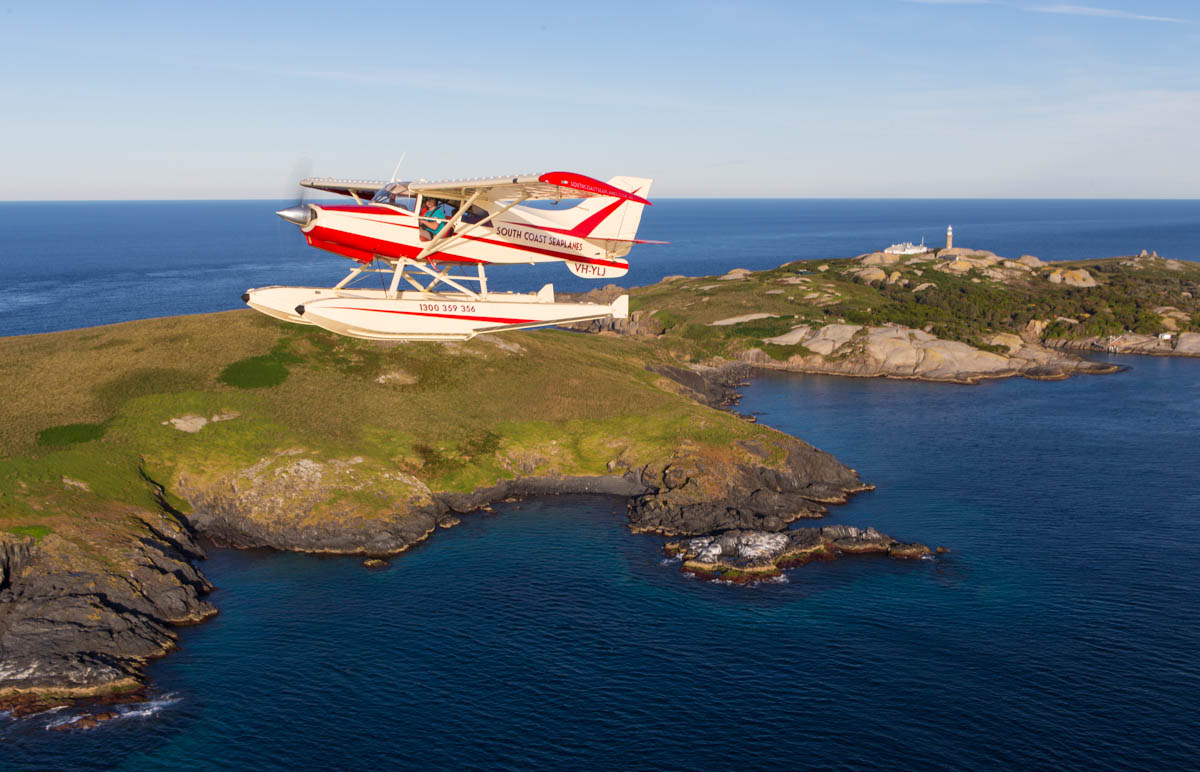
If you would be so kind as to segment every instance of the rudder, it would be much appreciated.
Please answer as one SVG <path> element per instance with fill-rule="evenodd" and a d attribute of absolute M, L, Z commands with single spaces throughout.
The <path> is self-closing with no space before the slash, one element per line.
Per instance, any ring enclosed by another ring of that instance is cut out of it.
<path fill-rule="evenodd" d="M 608 240 L 632 243 L 635 239 L 645 204 L 601 196 L 585 199 L 576 206 L 562 213 L 564 232 L 577 237 L 593 240 Z M 608 180 L 609 184 L 643 198 L 648 196 L 653 180 L 645 178 L 618 176 Z"/>

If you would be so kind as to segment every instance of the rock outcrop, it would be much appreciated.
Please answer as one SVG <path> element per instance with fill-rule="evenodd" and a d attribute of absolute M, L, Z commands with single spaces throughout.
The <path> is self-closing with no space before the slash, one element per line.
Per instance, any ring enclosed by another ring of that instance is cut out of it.
<path fill-rule="evenodd" d="M 1068 286 L 1086 288 L 1099 286 L 1090 273 L 1084 269 L 1056 269 L 1047 274 L 1047 279 L 1054 284 L 1064 284 Z"/>
<path fill-rule="evenodd" d="M 1077 373 L 1111 372 L 1114 368 L 1060 353 L 1010 334 L 1004 334 L 991 344 L 1006 347 L 1008 351 L 1002 354 L 977 348 L 961 342 L 943 340 L 929 333 L 898 325 L 875 327 L 844 324 L 830 324 L 814 329 L 802 324 L 784 335 L 766 339 L 765 343 L 802 346 L 803 350 L 783 360 L 773 358 L 757 348 L 751 348 L 740 355 L 741 362 L 768 369 L 869 377 L 912 378 L 974 384 L 981 379 L 1019 375 L 1036 378 L 1055 378 Z"/>
<path fill-rule="evenodd" d="M 1071 338 L 1046 339 L 1046 345 L 1060 349 L 1070 350 L 1128 354 L 1172 356 L 1200 356 L 1200 333 L 1184 332 L 1166 338 L 1154 335 L 1131 333 L 1099 337 L 1095 336 Z"/>
<path fill-rule="evenodd" d="M 444 510 L 424 483 L 398 470 L 377 468 L 357 457 L 346 459 L 321 459 L 300 448 L 268 457 L 233 474 L 213 478 L 183 473 L 173 483 L 174 490 L 188 500 L 195 512 L 187 516 L 192 526 L 220 545 L 240 547 L 270 547 L 278 549 L 326 553 L 384 555 L 397 553 L 426 538 L 436 528 L 437 518 Z"/>
<path fill-rule="evenodd" d="M 1181 355 L 1200 356 L 1200 333 L 1186 332 L 1179 335 L 1174 349 L 1175 353 Z"/>
<path fill-rule="evenodd" d="M 665 547 L 667 554 L 682 559 L 681 570 L 701 577 L 742 583 L 758 581 L 781 575 L 783 569 L 819 559 L 830 559 L 842 554 L 882 554 L 897 558 L 918 558 L 933 554 L 927 546 L 919 543 L 902 543 L 873 529 L 839 525 L 835 526 L 800 528 L 779 532 L 740 529 L 668 543 Z"/>
<path fill-rule="evenodd" d="M 651 364 L 646 369 L 663 376 L 675 383 L 681 393 L 696 401 L 713 408 L 724 408 L 735 404 L 741 395 L 735 389 L 748 378 L 750 370 L 745 367 L 714 367 L 699 365 L 693 365 L 689 368 L 663 364 Z"/>
<path fill-rule="evenodd" d="M 784 436 L 787 457 L 778 465 L 741 461 L 682 451 L 667 462 L 632 470 L 628 476 L 647 491 L 631 499 L 628 507 L 631 530 L 673 536 L 708 534 L 727 530 L 746 528 L 778 532 L 796 519 L 821 517 L 827 512 L 823 504 L 844 502 L 852 493 L 871 489 L 855 473 L 831 455 L 797 439 Z M 742 449 L 749 457 L 766 458 L 772 449 L 744 441 Z"/>

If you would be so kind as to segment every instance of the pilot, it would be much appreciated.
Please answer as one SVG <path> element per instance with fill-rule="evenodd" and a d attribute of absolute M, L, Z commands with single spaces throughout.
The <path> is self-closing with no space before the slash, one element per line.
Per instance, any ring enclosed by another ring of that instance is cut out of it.
<path fill-rule="evenodd" d="M 455 209 L 447 202 L 430 198 L 423 201 L 420 224 L 420 237 L 422 241 L 431 241 L 446 225 L 446 221 L 454 215 Z"/>

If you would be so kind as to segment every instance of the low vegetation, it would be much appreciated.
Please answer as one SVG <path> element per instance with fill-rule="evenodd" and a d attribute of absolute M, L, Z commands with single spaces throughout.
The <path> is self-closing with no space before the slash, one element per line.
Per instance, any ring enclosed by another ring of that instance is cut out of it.
<path fill-rule="evenodd" d="M 0 339 L 0 391 L 8 395 L 0 428 L 0 532 L 37 539 L 61 537 L 102 560 L 118 559 L 112 551 L 145 527 L 134 513 L 148 509 L 188 512 L 188 504 L 170 484 L 184 471 L 193 478 L 218 478 L 279 454 L 300 452 L 314 459 L 362 459 L 360 470 L 392 470 L 415 477 L 436 491 L 467 491 L 522 474 L 606 474 L 614 458 L 636 465 L 665 457 L 687 442 L 727 455 L 740 438 L 756 437 L 770 445 L 773 432 L 681 397 L 680 387 L 646 368 L 665 357 L 656 345 L 638 340 L 547 330 L 481 338 L 465 343 L 378 343 L 340 337 L 316 328 L 284 324 L 248 310 L 206 315 L 146 320 L 84 330 Z"/>
<path fill-rule="evenodd" d="M 831 323 L 870 325 L 900 324 L 998 353 L 1005 350 L 988 342 L 997 332 L 1026 333 L 1031 322 L 1043 324 L 1035 335 L 1048 339 L 1101 337 L 1129 332 L 1154 335 L 1163 332 L 1200 331 L 1200 264 L 1171 263 L 1156 257 L 1133 257 L 1053 263 L 1034 267 L 947 269 L 946 258 L 926 257 L 879 266 L 884 278 L 864 279 L 861 259 L 804 260 L 738 277 L 679 278 L 631 291 L 631 307 L 661 333 L 667 346 L 683 358 L 703 360 L 718 356 L 731 358 L 751 346 L 778 360 L 807 351 L 762 342 L 802 324 L 818 327 Z M 1050 282 L 1051 271 L 1085 270 L 1097 283 L 1093 288 Z M 714 327 L 712 322 L 752 313 L 772 315 L 767 318 Z"/>

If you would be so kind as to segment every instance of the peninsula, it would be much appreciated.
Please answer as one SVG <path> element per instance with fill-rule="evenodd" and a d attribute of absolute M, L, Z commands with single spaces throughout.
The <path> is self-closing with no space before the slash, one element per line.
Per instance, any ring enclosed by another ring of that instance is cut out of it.
<path fill-rule="evenodd" d="M 0 386 L 7 399 L 0 429 L 0 710 L 25 711 L 139 689 L 142 664 L 174 647 L 174 625 L 200 622 L 218 612 L 207 600 L 199 536 L 219 545 L 384 557 L 397 554 L 495 501 L 529 495 L 604 493 L 626 498 L 629 528 L 674 539 L 663 548 L 696 576 L 747 582 L 814 559 L 869 552 L 904 558 L 930 554 L 923 544 L 903 543 L 865 526 L 793 527 L 870 486 L 851 468 L 804 442 L 719 408 L 734 401 L 733 386 L 753 368 L 970 382 L 993 376 L 1061 377 L 1114 369 L 1076 357 L 1072 350 L 1121 347 L 1115 340 L 1155 341 L 1146 352 L 1196 355 L 1200 267 L 1147 256 L 1051 265 L 969 252 L 914 256 L 873 254 L 851 259 L 790 263 L 774 270 L 668 280 L 630 292 L 634 312 L 628 320 L 585 325 L 593 334 L 552 330 L 479 337 L 466 343 L 385 344 L 355 340 L 241 311 L 138 321 L 82 330 L 0 339 Z"/>
<path fill-rule="evenodd" d="M 655 285 L 631 290 L 631 318 L 591 323 L 588 328 L 659 340 L 678 360 L 716 365 L 733 361 L 761 368 L 852 376 L 869 376 L 975 383 L 981 379 L 1017 376 L 1055 380 L 1076 374 L 1113 372 L 1113 366 L 1081 359 L 1074 352 L 1096 352 L 1200 356 L 1200 264 L 1144 255 L 1096 260 L 1046 263 L 1028 254 L 1013 261 L 982 249 L 952 248 L 911 255 L 877 252 L 846 259 L 795 261 L 765 272 L 736 269 L 717 277 L 669 277 Z M 599 297 L 615 294 L 615 287 L 588 294 Z"/>

